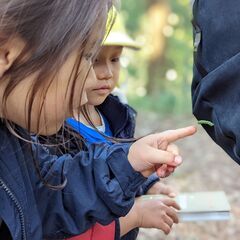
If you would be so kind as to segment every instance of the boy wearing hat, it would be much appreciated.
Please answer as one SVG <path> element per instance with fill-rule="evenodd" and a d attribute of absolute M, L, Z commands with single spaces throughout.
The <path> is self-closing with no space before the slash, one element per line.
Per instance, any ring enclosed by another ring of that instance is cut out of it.
<path fill-rule="evenodd" d="M 83 112 L 79 115 L 76 111 L 74 118 L 67 119 L 67 123 L 85 139 L 88 143 L 101 143 L 114 144 L 114 139 L 122 139 L 124 140 L 134 138 L 136 111 L 126 104 L 125 96 L 118 92 L 117 97 L 112 94 L 118 83 L 121 66 L 120 65 L 120 59 L 122 54 L 123 48 L 127 48 L 135 50 L 139 50 L 142 46 L 135 41 L 127 34 L 122 21 L 121 16 L 117 15 L 115 24 L 104 42 L 100 52 L 94 60 L 93 64 L 96 76 L 96 81 L 93 88 L 87 90 L 88 101 Z M 148 203 L 138 199 L 135 203 L 132 209 L 127 216 L 119 219 L 106 226 L 97 224 L 85 233 L 76 237 L 71 240 L 104 239 L 119 239 L 119 236 L 124 236 L 120 239 L 129 240 L 136 239 L 138 232 L 138 227 L 153 227 L 154 223 L 154 219 L 160 211 L 165 211 L 167 216 L 166 220 L 157 219 L 162 222 L 161 228 L 165 233 L 169 233 L 166 226 L 167 224 L 170 229 L 173 223 L 178 221 L 172 215 L 172 207 L 179 208 L 173 200 L 162 203 L 162 206 L 158 205 L 158 209 L 152 209 L 157 203 L 153 201 Z M 164 194 L 171 197 L 174 196 L 172 189 L 159 182 L 159 178 L 155 175 L 151 175 L 138 191 L 138 196 L 145 194 Z M 142 216 L 147 220 L 142 225 L 138 223 L 139 219 L 137 218 Z"/>

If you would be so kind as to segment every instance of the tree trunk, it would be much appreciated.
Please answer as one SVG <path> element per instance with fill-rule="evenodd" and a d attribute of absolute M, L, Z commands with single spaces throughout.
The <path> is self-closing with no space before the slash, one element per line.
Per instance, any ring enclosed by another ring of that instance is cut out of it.
<path fill-rule="evenodd" d="M 161 70 L 161 66 L 164 62 L 164 54 L 166 46 L 166 41 L 165 37 L 163 33 L 164 28 L 167 24 L 167 19 L 170 12 L 170 8 L 169 4 L 167 0 L 148 0 L 147 21 L 148 21 L 146 26 L 147 30 L 147 45 L 149 46 L 148 55 L 148 64 L 147 71 L 148 81 L 146 85 L 147 94 L 150 95 L 159 90 L 160 88 L 163 89 L 165 84 L 164 85 L 163 78 L 164 74 Z"/>

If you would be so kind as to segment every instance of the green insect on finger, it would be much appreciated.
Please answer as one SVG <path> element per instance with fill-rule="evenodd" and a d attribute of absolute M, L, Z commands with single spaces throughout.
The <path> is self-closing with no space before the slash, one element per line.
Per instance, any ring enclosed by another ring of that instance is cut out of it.
<path fill-rule="evenodd" d="M 212 127 L 213 126 L 215 125 L 210 121 L 204 120 L 200 120 L 196 123 L 203 125 L 208 125 Z"/>

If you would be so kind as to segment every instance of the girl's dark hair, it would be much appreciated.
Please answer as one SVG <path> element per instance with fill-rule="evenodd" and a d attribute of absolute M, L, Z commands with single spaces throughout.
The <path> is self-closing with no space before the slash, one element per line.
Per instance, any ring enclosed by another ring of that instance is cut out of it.
<path fill-rule="evenodd" d="M 9 79 L 3 98 L 3 115 L 7 98 L 15 87 L 30 74 L 36 73 L 36 77 L 29 95 L 28 110 L 25 114 L 28 127 L 29 130 L 31 126 L 31 117 L 33 100 L 36 93 L 43 86 L 50 85 L 49 79 L 53 79 L 56 76 L 59 69 L 72 51 L 79 51 L 79 56 L 73 69 L 71 77 L 76 80 L 78 76 L 78 72 L 82 57 L 89 54 L 87 51 L 94 53 L 99 46 L 104 35 L 108 8 L 111 8 L 112 0 L 33 0 L 29 1 L 21 0 L 0 0 L 0 46 L 11 38 L 15 36 L 21 37 L 26 44 L 24 49 L 18 58 L 3 77 Z M 73 102 L 73 94 L 69 103 L 71 109 Z M 93 39 L 97 31 L 99 39 Z M 70 87 L 73 93 L 75 81 Z M 42 93 L 44 98 L 46 93 Z"/>
<path fill-rule="evenodd" d="M 0 0 L 0 47 L 13 37 L 19 37 L 24 41 L 25 45 L 24 49 L 8 71 L 4 75 L 0 80 L 4 82 L 7 78 L 7 85 L 3 95 L 2 108 L 3 119 L 6 115 L 6 102 L 9 96 L 16 86 L 28 76 L 34 73 L 35 77 L 32 87 L 28 94 L 27 110 L 25 113 L 25 117 L 28 129 L 31 129 L 32 108 L 35 94 L 41 89 L 46 89 L 41 93 L 44 99 L 48 88 L 69 55 L 74 51 L 78 51 L 79 54 L 69 79 L 66 79 L 69 83 L 72 78 L 74 79 L 68 90 L 72 91 L 69 103 L 70 110 L 73 108 L 73 93 L 75 84 L 78 76 L 81 59 L 91 51 L 91 54 L 95 54 L 102 41 L 105 34 L 105 29 L 108 12 L 112 5 L 112 0 L 10 0 Z M 42 113 L 43 101 L 40 107 L 39 115 Z M 40 172 L 37 162 L 35 162 L 38 172 Z M 97 33 L 98 40 L 94 37 Z M 38 129 L 40 123 L 38 121 Z M 115 20 L 113 15 L 112 20 Z M 83 83 L 86 80 L 82 79 Z"/>

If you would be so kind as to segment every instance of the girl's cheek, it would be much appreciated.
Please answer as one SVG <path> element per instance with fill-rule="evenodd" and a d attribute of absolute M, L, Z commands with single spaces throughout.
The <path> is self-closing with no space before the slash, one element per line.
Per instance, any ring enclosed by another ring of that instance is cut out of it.
<path fill-rule="evenodd" d="M 75 109 L 75 110 L 80 108 L 82 106 L 88 102 L 87 94 L 85 90 L 83 90 L 82 93 L 78 92 L 79 93 L 74 95 L 74 100 L 73 109 Z M 71 108 L 70 111 L 71 113 Z"/>
<path fill-rule="evenodd" d="M 85 90 L 84 90 L 82 94 L 81 103 L 80 102 L 81 106 L 87 103 L 88 101 L 87 94 Z"/>
<path fill-rule="evenodd" d="M 87 77 L 84 88 L 87 92 L 89 89 L 95 88 L 94 87 L 96 86 L 97 82 L 97 78 L 95 72 L 95 71 L 91 66 L 91 68 Z"/>

